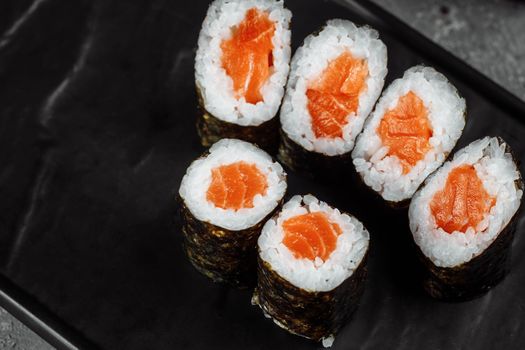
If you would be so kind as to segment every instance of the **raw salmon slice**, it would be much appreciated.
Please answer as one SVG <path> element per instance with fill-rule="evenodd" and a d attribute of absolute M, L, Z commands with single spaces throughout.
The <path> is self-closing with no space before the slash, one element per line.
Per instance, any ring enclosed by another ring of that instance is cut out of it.
<path fill-rule="evenodd" d="M 490 196 L 485 189 L 476 172 L 475 168 L 471 165 L 465 165 L 455 168 L 450 172 L 443 190 L 437 192 L 432 199 L 430 204 L 430 208 L 438 226 L 448 233 L 456 231 L 464 232 L 470 227 L 475 228 L 496 202 L 495 198 Z"/>
<path fill-rule="evenodd" d="M 417 162 L 422 159 L 431 147 L 429 141 L 432 136 L 432 130 L 428 116 L 428 112 L 422 100 L 414 93 L 411 91 L 399 99 L 397 106 L 386 112 L 382 119 L 378 128 L 378 132 L 383 144 L 389 148 L 388 155 L 397 157 L 400 161 L 403 167 L 403 173 L 407 174 Z"/>
<path fill-rule="evenodd" d="M 253 200 L 256 195 L 265 195 L 268 186 L 266 177 L 255 165 L 241 161 L 234 163 L 225 165 L 212 169 L 212 180 L 207 192 L 207 200 L 213 203 L 216 207 L 237 210 L 243 208 L 253 208 Z"/>
<path fill-rule="evenodd" d="M 237 99 L 244 97 L 248 103 L 255 104 L 263 100 L 261 93 L 261 87 L 265 84 L 269 77 L 271 68 L 273 65 L 273 58 L 272 54 L 273 46 L 272 40 L 275 30 L 275 23 L 269 19 L 269 13 L 253 8 L 248 10 L 242 22 L 236 27 L 232 29 L 232 38 L 225 40 L 221 43 L 222 55 L 222 65 L 228 75 L 233 81 L 234 94 Z"/>
<path fill-rule="evenodd" d="M 297 258 L 306 258 L 312 260 L 318 257 L 325 261 L 329 258 L 330 254 L 335 250 L 337 242 L 337 238 L 342 232 L 338 224 L 330 222 L 326 214 L 319 212 L 314 212 L 293 217 L 285 220 L 282 226 L 285 233 L 283 242 L 294 255 Z"/>
<path fill-rule="evenodd" d="M 316 137 L 320 137 L 333 138 L 342 137 L 342 129 L 348 122 L 348 115 L 357 112 L 359 101 L 359 96 L 365 87 L 368 74 L 368 68 L 366 60 L 354 58 L 350 52 L 346 51 L 335 59 L 331 61 L 321 75 L 310 84 L 306 92 L 307 100 L 308 98 L 307 107 L 311 117 L 312 125 L 312 129 Z"/>

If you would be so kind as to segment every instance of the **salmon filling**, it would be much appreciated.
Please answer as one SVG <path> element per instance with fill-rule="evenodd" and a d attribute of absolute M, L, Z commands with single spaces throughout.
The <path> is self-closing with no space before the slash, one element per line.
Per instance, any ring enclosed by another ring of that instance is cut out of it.
<path fill-rule="evenodd" d="M 269 19 L 269 13 L 253 8 L 248 10 L 242 22 L 236 27 L 232 29 L 232 38 L 225 40 L 221 43 L 222 55 L 222 66 L 226 71 L 227 75 L 233 80 L 233 86 L 235 97 L 238 99 L 244 97 L 247 103 L 255 104 L 263 100 L 261 93 L 261 88 L 268 80 L 273 62 L 272 52 L 273 48 L 272 40 L 275 30 L 275 23 Z"/>
<path fill-rule="evenodd" d="M 338 224 L 330 222 L 326 214 L 322 212 L 311 213 L 300 215 L 285 220 L 282 225 L 285 235 L 283 241 L 284 244 L 293 254 L 297 259 L 306 258 L 313 261 L 318 257 L 325 261 L 329 258 L 330 254 L 335 250 L 337 243 L 337 237 L 343 232 Z"/>
<path fill-rule="evenodd" d="M 414 93 L 411 91 L 400 98 L 396 106 L 392 109 L 387 111 L 383 117 L 378 128 L 378 133 L 384 145 L 389 148 L 388 155 L 397 157 L 400 161 L 402 165 L 404 174 L 408 173 L 417 162 L 424 158 L 425 154 L 429 151 L 431 147 L 429 141 L 433 133 L 428 116 L 428 112 L 422 100 Z"/>
<path fill-rule="evenodd" d="M 456 231 L 464 232 L 470 227 L 475 228 L 496 202 L 495 198 L 490 196 L 485 189 L 474 168 L 472 165 L 464 165 L 456 168 L 451 171 L 446 182 L 444 189 L 436 193 L 432 199 L 430 204 L 430 208 L 433 215 L 438 226 L 448 233 Z"/>
<path fill-rule="evenodd" d="M 224 209 L 229 209 L 238 210 L 242 208 L 254 208 L 253 200 L 256 195 L 265 195 L 268 187 L 267 180 L 264 174 L 263 175 L 256 165 L 241 161 L 234 163 L 225 165 L 212 169 L 212 180 L 207 192 L 207 200 L 211 202 L 217 207 Z"/>
<path fill-rule="evenodd" d="M 346 51 L 338 57 L 330 62 L 321 75 L 310 84 L 306 92 L 307 100 L 308 98 L 307 107 L 311 117 L 312 125 L 312 129 L 316 137 L 337 138 L 341 138 L 343 128 L 348 122 L 348 115 L 357 112 L 359 104 L 359 96 L 365 87 L 366 78 L 368 77 L 368 68 L 366 60 L 354 58 L 350 52 Z"/>

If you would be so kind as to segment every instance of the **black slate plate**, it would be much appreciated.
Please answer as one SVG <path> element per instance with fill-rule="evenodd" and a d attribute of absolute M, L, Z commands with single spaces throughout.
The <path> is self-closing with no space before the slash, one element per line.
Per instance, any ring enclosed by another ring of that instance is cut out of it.
<path fill-rule="evenodd" d="M 196 272 L 183 255 L 174 197 L 187 165 L 202 152 L 193 124 L 197 105 L 193 80 L 193 57 L 199 29 L 208 1 L 132 0 L 121 1 L 9 0 L 0 3 L 0 119 L 0 299 L 3 305 L 59 348 L 157 349 L 312 349 L 320 346 L 284 332 L 262 316 L 261 312 L 250 304 L 250 292 L 233 290 L 214 284 Z M 416 278 L 417 263 L 411 252 L 405 211 L 390 210 L 368 193 L 347 183 L 337 186 L 317 183 L 290 173 L 289 194 L 310 193 L 361 218 L 372 234 L 367 290 L 353 321 L 340 332 L 332 349 L 395 349 L 525 348 L 525 240 L 522 236 L 525 220 L 519 219 L 510 276 L 482 299 L 461 303 L 442 303 L 424 296 Z M 287 0 L 287 5 L 293 12 L 293 41 L 295 49 L 305 36 L 320 27 L 327 18 L 340 17 L 376 26 L 389 49 L 389 81 L 400 76 L 405 69 L 420 62 L 433 65 L 448 76 L 467 99 L 469 119 L 459 147 L 485 135 L 500 135 L 511 145 L 520 160 L 525 160 L 525 104 L 372 4 L 362 0 L 357 3 Z"/>

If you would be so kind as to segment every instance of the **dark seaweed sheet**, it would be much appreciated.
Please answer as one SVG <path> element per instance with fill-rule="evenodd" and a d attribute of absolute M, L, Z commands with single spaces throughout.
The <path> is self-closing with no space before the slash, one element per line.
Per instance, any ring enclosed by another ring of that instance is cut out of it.
<path fill-rule="evenodd" d="M 92 342 L 106 349 L 182 348 L 189 349 L 315 349 L 317 344 L 286 333 L 264 318 L 258 308 L 250 305 L 251 292 L 231 289 L 213 283 L 196 272 L 183 254 L 179 221 L 173 222 L 176 192 L 185 169 L 202 151 L 195 128 L 197 101 L 193 79 L 193 57 L 199 29 L 208 1 L 127 0 L 123 1 L 43 0 L 30 12 L 30 1 L 4 0 L 0 2 L 0 27 L 4 33 L 17 22 L 21 23 L 11 35 L 1 37 L 0 58 L 0 273 L 50 312 Z M 393 210 L 350 183 L 338 187 L 289 174 L 290 193 L 310 193 L 360 218 L 372 234 L 367 288 L 353 321 L 340 331 L 333 348 L 406 349 L 525 348 L 524 320 L 525 316 L 525 242 L 523 217 L 518 220 L 510 274 L 502 283 L 478 300 L 452 304 L 436 301 L 425 295 L 414 277 L 419 263 L 412 251 L 405 212 Z M 456 61 L 449 58 L 436 67 L 448 76 L 467 100 L 469 116 L 460 147 L 484 135 L 502 135 L 523 163 L 525 159 L 525 109 L 511 111 L 494 102 L 496 94 L 481 95 L 490 84 L 480 84 L 473 74 L 458 77 Z M 382 25 L 374 16 L 366 19 L 331 2 L 291 0 L 286 2 L 295 14 L 292 24 L 294 48 L 329 17 L 341 17 Z M 405 69 L 420 62 L 431 64 L 444 53 L 434 49 L 418 54 L 404 44 L 428 47 L 427 41 L 395 37 L 402 32 L 382 31 L 382 36 L 389 49 L 389 81 L 400 76 Z"/>
<path fill-rule="evenodd" d="M 197 91 L 200 109 L 198 113 L 196 123 L 197 131 L 200 137 L 201 143 L 204 147 L 209 147 L 222 138 L 234 138 L 239 139 L 256 144 L 263 149 L 271 154 L 275 154 L 277 150 L 279 142 L 279 133 L 275 132 L 279 127 L 279 119 L 277 115 L 271 119 L 257 126 L 241 126 L 218 119 L 205 109 L 203 100 L 198 88 Z"/>
<path fill-rule="evenodd" d="M 271 265 L 259 256 L 257 266 L 257 286 L 251 303 L 260 306 L 264 313 L 275 321 L 282 327 L 290 332 L 316 341 L 320 341 L 331 336 L 337 336 L 337 332 L 350 320 L 357 307 L 365 289 L 367 270 L 366 265 L 367 255 L 366 253 L 352 275 L 332 290 L 324 292 L 317 292 L 309 291 L 299 288 L 285 279 L 273 269 Z"/>
<path fill-rule="evenodd" d="M 243 288 L 253 288 L 256 283 L 256 267 L 257 255 L 256 251 L 257 241 L 265 222 L 280 209 L 282 202 L 263 219 L 251 227 L 238 231 L 229 230 L 196 219 L 181 197 L 179 202 L 182 225 L 181 231 L 184 237 L 184 249 L 188 258 L 197 270 L 214 281 L 220 283 L 226 283 L 234 287 Z"/>
<path fill-rule="evenodd" d="M 353 165 L 350 152 L 345 153 L 340 155 L 330 156 L 320 153 L 308 151 L 289 137 L 283 129 L 279 131 L 281 136 L 280 141 L 277 158 L 286 169 L 290 171 L 296 172 L 301 175 L 313 178 L 323 182 L 338 182 L 343 178 L 351 176 L 355 176 L 355 169 Z"/>

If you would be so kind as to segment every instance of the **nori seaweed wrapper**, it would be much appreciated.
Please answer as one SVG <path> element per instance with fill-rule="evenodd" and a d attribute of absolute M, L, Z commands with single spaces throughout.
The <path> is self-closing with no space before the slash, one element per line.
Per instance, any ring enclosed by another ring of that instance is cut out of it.
<path fill-rule="evenodd" d="M 469 300 L 481 296 L 504 279 L 510 268 L 512 241 L 516 225 L 514 221 L 507 225 L 490 246 L 479 255 L 469 261 L 457 266 L 451 267 L 438 267 L 417 248 L 419 257 L 426 269 L 423 273 L 423 286 L 426 292 L 434 298 L 449 301 L 460 301 Z"/>
<path fill-rule="evenodd" d="M 273 270 L 269 263 L 258 257 L 258 283 L 254 292 L 253 303 L 259 305 L 265 314 L 270 316 L 276 324 L 292 333 L 317 341 L 321 341 L 325 338 L 336 334 L 350 319 L 357 307 L 364 290 L 367 273 L 366 261 L 368 255 L 368 251 L 352 275 L 331 291 L 321 292 L 307 291 L 293 285 Z"/>
<path fill-rule="evenodd" d="M 324 154 L 313 151 L 308 151 L 289 137 L 284 130 L 280 129 L 281 139 L 279 149 L 278 158 L 281 163 L 293 171 L 297 172 L 322 180 L 331 180 L 340 181 L 344 176 L 349 174 L 353 169 L 351 151 L 340 155 L 329 156 Z"/>
<path fill-rule="evenodd" d="M 225 283 L 240 288 L 254 287 L 256 279 L 256 244 L 264 223 L 280 208 L 280 204 L 266 217 L 252 227 L 237 231 L 228 230 L 197 219 L 186 206 L 183 199 L 179 198 L 182 223 L 182 231 L 184 239 L 184 249 L 190 261 L 199 272 L 217 282 Z"/>
<path fill-rule="evenodd" d="M 416 244 L 418 255 L 425 268 L 423 279 L 423 286 L 426 292 L 434 298 L 449 301 L 463 301 L 473 299 L 482 295 L 501 282 L 506 276 L 510 269 L 512 243 L 517 221 L 521 212 L 521 205 L 509 222 L 500 232 L 494 241 L 480 254 L 469 261 L 454 267 L 438 267 L 428 258 L 424 254 Z M 509 145 L 498 136 L 498 143 L 507 145 L 505 152 L 511 154 L 516 164 L 516 160 Z M 515 181 L 516 188 L 523 190 L 524 185 L 521 177 Z"/>
<path fill-rule="evenodd" d="M 381 203 L 394 210 L 399 212 L 403 212 L 407 210 L 410 204 L 411 198 L 406 199 L 399 201 L 391 201 L 384 199 L 380 193 L 375 191 L 369 186 L 365 182 L 361 174 L 356 171 L 353 165 L 353 171 L 349 174 L 351 174 L 351 180 L 357 190 L 364 196 L 371 196 L 370 200 L 375 202 L 381 205 Z"/>
<path fill-rule="evenodd" d="M 271 155 L 275 155 L 277 151 L 279 140 L 279 136 L 278 132 L 279 126 L 279 120 L 275 116 L 271 119 L 257 126 L 243 126 L 221 120 L 217 118 L 207 111 L 204 106 L 204 102 L 201 93 L 197 87 L 197 92 L 199 103 L 199 110 L 196 123 L 197 131 L 202 145 L 208 147 L 223 138 L 231 138 L 240 139 L 257 145 Z"/>

